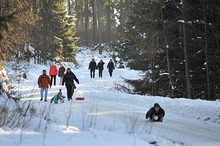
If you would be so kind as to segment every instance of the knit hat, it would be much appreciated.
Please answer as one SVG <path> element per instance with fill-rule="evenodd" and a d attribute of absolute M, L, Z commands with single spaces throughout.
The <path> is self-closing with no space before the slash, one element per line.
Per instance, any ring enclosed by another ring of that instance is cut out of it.
<path fill-rule="evenodd" d="M 159 107 L 161 106 L 157 103 L 154 104 L 154 109 L 155 107 Z"/>

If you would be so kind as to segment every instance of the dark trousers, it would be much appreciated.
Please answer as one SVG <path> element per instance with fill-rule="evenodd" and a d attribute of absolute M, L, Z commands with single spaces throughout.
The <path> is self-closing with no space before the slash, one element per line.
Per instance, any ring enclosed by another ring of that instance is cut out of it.
<path fill-rule="evenodd" d="M 99 77 L 102 77 L 102 74 L 103 70 L 99 70 Z"/>
<path fill-rule="evenodd" d="M 110 78 L 111 76 L 112 78 L 112 72 L 114 71 L 109 71 Z"/>
<path fill-rule="evenodd" d="M 54 85 L 56 85 L 56 75 L 51 75 L 51 81 L 50 85 L 52 86 L 53 81 L 54 79 Z"/>
<path fill-rule="evenodd" d="M 71 100 L 72 98 L 73 92 L 74 94 L 74 88 L 73 90 L 72 86 L 66 86 L 67 92 L 67 96 L 68 100 Z"/>
<path fill-rule="evenodd" d="M 90 70 L 90 74 L 91 78 L 95 78 L 95 70 Z"/>

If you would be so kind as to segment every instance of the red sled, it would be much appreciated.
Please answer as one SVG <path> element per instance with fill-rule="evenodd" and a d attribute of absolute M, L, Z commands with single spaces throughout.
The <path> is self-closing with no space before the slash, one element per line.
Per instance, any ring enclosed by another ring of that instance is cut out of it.
<path fill-rule="evenodd" d="M 82 97 L 76 97 L 75 100 L 84 100 L 86 98 Z"/>

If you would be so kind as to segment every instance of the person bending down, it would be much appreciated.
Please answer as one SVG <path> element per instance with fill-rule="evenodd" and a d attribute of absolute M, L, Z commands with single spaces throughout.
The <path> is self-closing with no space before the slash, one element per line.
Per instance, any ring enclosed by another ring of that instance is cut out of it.
<path fill-rule="evenodd" d="M 155 103 L 153 107 L 149 109 L 149 110 L 146 114 L 146 119 L 150 118 L 151 121 L 158 121 L 162 122 L 163 120 L 164 115 L 165 117 L 165 112 L 160 106 L 158 103 Z"/>

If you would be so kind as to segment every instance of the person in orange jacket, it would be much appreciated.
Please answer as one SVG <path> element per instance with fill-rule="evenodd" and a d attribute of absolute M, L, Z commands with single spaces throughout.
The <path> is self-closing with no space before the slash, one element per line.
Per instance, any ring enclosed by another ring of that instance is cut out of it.
<path fill-rule="evenodd" d="M 51 84 L 50 80 L 51 82 L 49 75 L 46 74 L 46 70 L 43 70 L 43 74 L 39 76 L 38 80 L 38 84 L 39 88 L 41 88 L 40 92 L 41 94 L 41 99 L 40 99 L 42 102 L 43 98 L 43 93 L 45 90 L 45 95 L 44 98 L 45 96 L 44 100 L 46 103 L 47 99 L 48 89 L 50 87 L 51 89 L 50 82 Z"/>
<path fill-rule="evenodd" d="M 51 87 L 54 79 L 54 87 L 56 84 L 56 75 L 58 74 L 58 70 L 54 62 L 52 62 L 52 65 L 50 67 L 49 74 L 51 77 L 51 81 L 50 85 Z"/>

